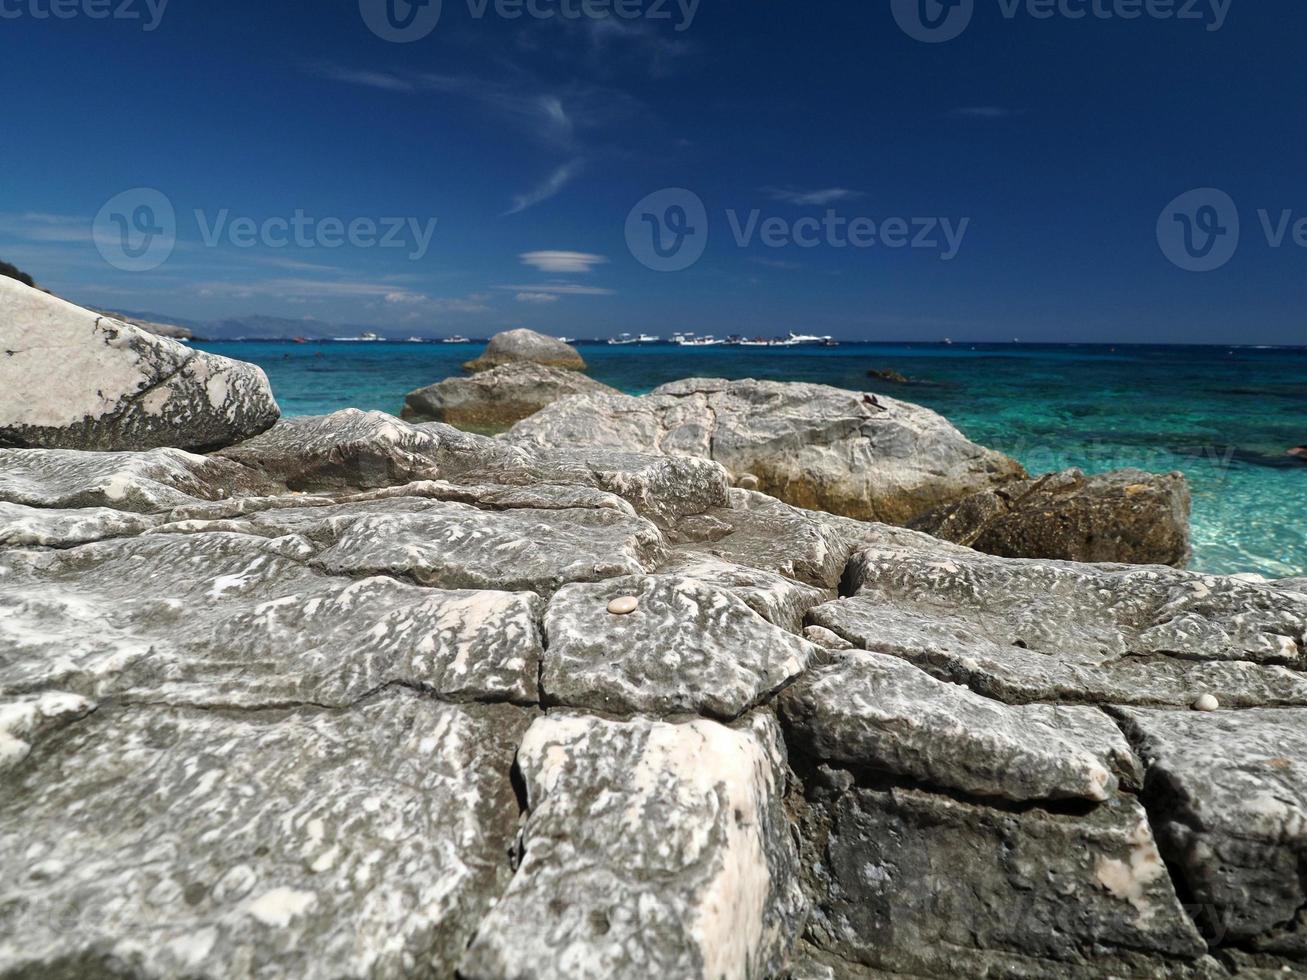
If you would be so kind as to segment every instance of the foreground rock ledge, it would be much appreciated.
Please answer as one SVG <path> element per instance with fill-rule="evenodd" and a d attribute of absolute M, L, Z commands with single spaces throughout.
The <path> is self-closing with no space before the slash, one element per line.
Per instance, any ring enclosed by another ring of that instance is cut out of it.
<path fill-rule="evenodd" d="M 1307 813 L 1307 595 L 1294 583 L 1257 583 L 1167 569 L 997 558 L 905 529 L 806 511 L 729 484 L 729 473 L 709 459 L 506 442 L 357 411 L 289 421 L 219 454 L 0 449 L 0 960 L 0 977 L 260 978 L 731 978 L 1260 978 L 1307 971 L 1302 881 Z M 1189 711 L 1202 694 L 1216 695 L 1221 711 Z M 619 595 L 638 600 L 629 616 L 607 610 Z"/>
<path fill-rule="evenodd" d="M 280 415 L 264 372 L 256 366 L 198 351 L 128 324 L 86 310 L 5 277 L 0 277 L 0 445 L 109 451 L 157 448 L 214 449 L 252 436 L 270 427 Z"/>

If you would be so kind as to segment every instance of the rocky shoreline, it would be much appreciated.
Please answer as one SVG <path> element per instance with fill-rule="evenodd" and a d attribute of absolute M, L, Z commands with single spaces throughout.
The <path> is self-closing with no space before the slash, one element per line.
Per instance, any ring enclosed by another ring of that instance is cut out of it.
<path fill-rule="evenodd" d="M 1252 582 L 1155 565 L 1002 557 L 864 516 L 904 523 L 944 506 L 980 513 L 958 537 L 1015 526 L 1071 528 L 1060 537 L 1030 532 L 1025 547 L 1062 547 L 1112 529 L 1116 496 L 1179 522 L 1179 491 L 1139 474 L 1104 489 L 1059 481 L 1038 504 L 1016 463 L 970 442 L 934 413 L 869 392 L 692 379 L 642 398 L 584 393 L 550 404 L 499 439 L 359 410 L 272 423 L 258 394 L 248 412 L 165 373 L 131 381 L 106 413 L 13 424 L 39 358 L 0 363 L 0 674 L 0 977 L 575 978 L 1260 978 L 1307 971 L 1307 598 L 1300 581 Z M 135 329 L 47 306 L 41 321 L 0 295 L 4 348 L 27 351 L 52 316 L 74 322 L 105 372 L 159 363 Z M 1155 519 L 1132 512 L 1121 549 Z M 215 416 L 246 430 L 212 442 Z"/>

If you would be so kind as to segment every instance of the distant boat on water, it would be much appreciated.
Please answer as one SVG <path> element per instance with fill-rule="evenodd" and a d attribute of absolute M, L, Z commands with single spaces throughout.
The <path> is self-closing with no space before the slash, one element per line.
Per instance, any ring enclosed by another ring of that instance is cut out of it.
<path fill-rule="evenodd" d="M 463 344 L 470 343 L 469 339 L 461 335 L 455 335 L 443 339 L 441 343 L 450 344 Z"/>
<path fill-rule="evenodd" d="M 333 338 L 338 342 L 378 342 L 384 339 L 379 335 L 372 332 L 365 332 L 355 337 L 341 337 Z"/>
<path fill-rule="evenodd" d="M 633 336 L 628 333 L 622 333 L 617 338 L 613 338 L 608 341 L 609 344 L 618 346 L 638 344 L 647 344 L 658 343 L 661 337 L 642 333 L 637 336 Z"/>

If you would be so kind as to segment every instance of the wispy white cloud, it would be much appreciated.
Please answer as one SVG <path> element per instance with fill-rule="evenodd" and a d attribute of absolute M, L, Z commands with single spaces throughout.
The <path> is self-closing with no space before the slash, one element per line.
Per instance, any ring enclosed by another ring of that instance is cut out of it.
<path fill-rule="evenodd" d="M 823 206 L 847 200 L 851 200 L 863 197 L 863 192 L 838 187 L 809 190 L 803 190 L 790 187 L 769 187 L 762 190 L 776 200 L 800 206 Z"/>
<path fill-rule="evenodd" d="M 537 304 L 547 304 L 559 302 L 560 297 L 555 294 L 539 292 L 520 292 L 516 294 L 516 301 L 520 303 Z"/>
<path fill-rule="evenodd" d="M 496 289 L 522 293 L 530 293 L 551 294 L 561 296 L 600 296 L 615 295 L 615 290 L 603 287 L 585 286 L 569 283 L 547 283 L 541 284 L 503 285 L 495 287 Z"/>
<path fill-rule="evenodd" d="M 514 195 L 512 205 L 504 216 L 517 214 L 555 196 L 580 173 L 584 165 L 583 159 L 575 159 L 560 166 L 550 173 L 542 183 L 523 193 Z"/>
<path fill-rule="evenodd" d="M 1019 115 L 1025 110 L 1017 110 L 1005 107 L 991 105 L 985 106 L 958 107 L 951 110 L 948 114 L 955 118 L 962 118 L 984 120 L 996 120 Z"/>
<path fill-rule="evenodd" d="M 195 287 L 201 297 L 235 299 L 276 298 L 287 302 L 321 300 L 355 300 L 370 301 L 390 307 L 411 307 L 433 312 L 476 313 L 488 311 L 485 302 L 470 298 L 436 297 L 386 281 L 352 280 L 323 280 L 300 278 L 277 278 L 250 282 L 203 282 Z"/>
<path fill-rule="evenodd" d="M 762 257 L 749 257 L 748 261 L 761 266 L 779 270 L 797 270 L 803 268 L 803 264 L 795 261 Z"/>
<path fill-rule="evenodd" d="M 559 250 L 545 250 L 523 253 L 519 257 L 524 264 L 543 272 L 554 274 L 590 273 L 597 266 L 608 261 L 606 257 L 598 254 Z"/>

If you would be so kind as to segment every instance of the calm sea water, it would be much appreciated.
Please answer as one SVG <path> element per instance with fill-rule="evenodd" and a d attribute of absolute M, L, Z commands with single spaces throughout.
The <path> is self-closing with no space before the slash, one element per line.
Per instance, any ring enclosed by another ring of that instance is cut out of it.
<path fill-rule="evenodd" d="M 836 348 L 735 348 L 621 347 L 578 343 L 595 379 L 636 395 L 669 381 L 690 376 L 800 380 L 879 392 L 937 409 L 974 440 L 1015 456 L 1034 473 L 1075 466 L 1094 473 L 1130 465 L 1152 471 L 1183 470 L 1194 491 L 1194 568 L 1219 573 L 1256 572 L 1274 577 L 1307 574 L 1307 466 L 1286 455 L 1287 448 L 1307 443 L 1307 349 L 981 345 L 916 345 L 846 344 Z M 459 373 L 460 364 L 479 353 L 483 345 L 243 342 L 202 344 L 203 348 L 260 364 L 268 373 L 281 406 L 288 415 L 320 414 L 348 407 L 398 412 L 408 391 Z M 867 379 L 868 368 L 891 368 L 925 383 L 906 386 Z"/>

